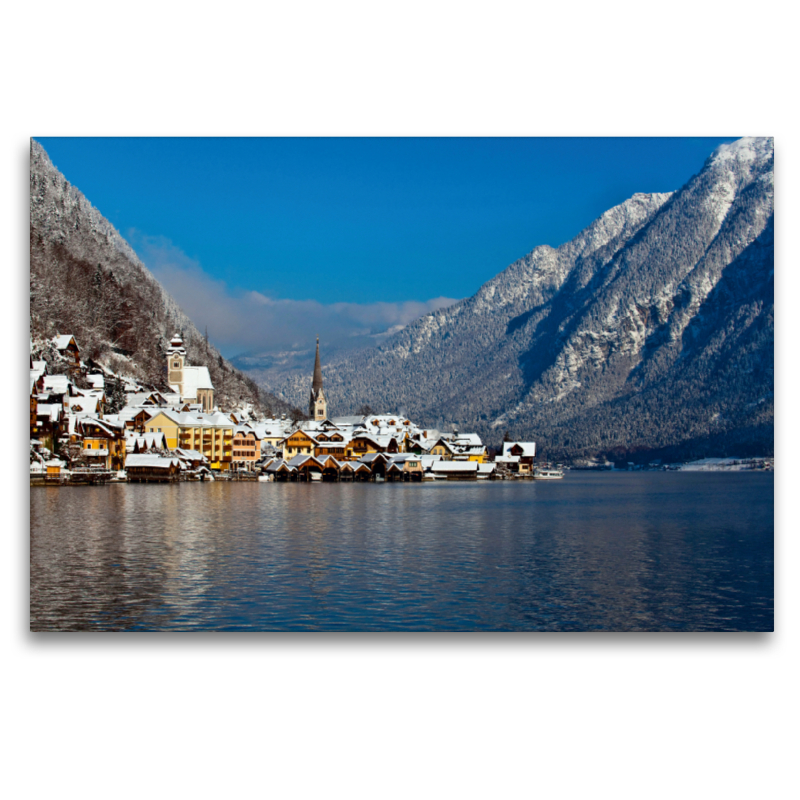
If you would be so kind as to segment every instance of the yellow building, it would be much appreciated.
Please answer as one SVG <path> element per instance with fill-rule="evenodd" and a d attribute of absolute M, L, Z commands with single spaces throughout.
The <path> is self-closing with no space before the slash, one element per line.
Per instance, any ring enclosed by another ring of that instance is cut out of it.
<path fill-rule="evenodd" d="M 233 447 L 234 423 L 226 416 L 220 412 L 205 414 L 198 412 L 177 412 L 162 410 L 149 419 L 146 425 L 146 432 L 165 434 L 168 449 L 179 448 L 198 451 L 208 459 L 212 469 L 229 470 L 233 459 Z"/>
<path fill-rule="evenodd" d="M 124 433 L 124 425 L 116 426 L 112 423 L 92 418 L 87 418 L 81 421 L 81 428 L 83 436 L 82 456 L 91 464 L 110 470 L 118 470 L 123 469 L 126 456 L 126 445 Z"/>
<path fill-rule="evenodd" d="M 296 430 L 283 440 L 283 457 L 286 462 L 295 456 L 300 455 L 314 455 L 316 444 L 316 440 L 306 432 L 301 430 Z"/>

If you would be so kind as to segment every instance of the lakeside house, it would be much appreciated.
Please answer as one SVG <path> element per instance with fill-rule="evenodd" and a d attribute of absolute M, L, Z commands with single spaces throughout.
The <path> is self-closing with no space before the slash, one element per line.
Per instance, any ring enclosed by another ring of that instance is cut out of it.
<path fill-rule="evenodd" d="M 213 474 L 220 476 L 260 472 L 271 480 L 375 480 L 386 481 L 459 480 L 495 477 L 495 466 L 478 434 L 421 427 L 402 414 L 378 414 L 330 416 L 323 383 L 318 337 L 309 403 L 309 418 L 294 424 L 284 416 L 279 419 L 259 419 L 250 405 L 223 410 L 214 405 L 214 390 L 207 367 L 188 364 L 183 339 L 176 333 L 165 352 L 167 385 L 161 389 L 142 386 L 129 377 L 114 375 L 100 366 L 83 364 L 74 336 L 60 335 L 50 343 L 60 359 L 51 373 L 45 360 L 35 360 L 31 341 L 30 376 L 31 473 L 64 475 L 75 469 L 96 473 L 121 474 L 134 481 L 171 481 Z M 534 443 L 509 443 L 513 445 L 497 462 L 514 466 L 515 473 L 525 475 L 535 449 Z M 124 385 L 125 405 L 110 415 L 106 387 Z"/>

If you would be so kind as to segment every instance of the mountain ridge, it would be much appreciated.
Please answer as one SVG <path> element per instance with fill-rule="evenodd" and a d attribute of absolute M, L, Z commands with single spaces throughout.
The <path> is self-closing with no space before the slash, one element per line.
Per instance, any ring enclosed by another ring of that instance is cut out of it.
<path fill-rule="evenodd" d="M 680 190 L 662 194 L 637 194 L 605 212 L 570 241 L 556 248 L 540 245 L 485 283 L 473 296 L 416 321 L 375 348 L 323 364 L 327 396 L 336 413 L 347 413 L 366 403 L 379 409 L 396 409 L 430 424 L 450 421 L 495 442 L 507 429 L 516 439 L 535 438 L 561 458 L 582 458 L 622 452 L 706 453 L 706 447 L 753 447 L 771 451 L 773 435 L 772 376 L 774 330 L 773 143 L 770 138 L 746 138 L 718 148 Z M 765 367 L 745 392 L 736 384 L 746 374 L 735 369 L 754 369 L 749 353 L 754 350 Z M 274 387 L 289 399 L 298 395 L 308 380 L 298 376 Z"/>

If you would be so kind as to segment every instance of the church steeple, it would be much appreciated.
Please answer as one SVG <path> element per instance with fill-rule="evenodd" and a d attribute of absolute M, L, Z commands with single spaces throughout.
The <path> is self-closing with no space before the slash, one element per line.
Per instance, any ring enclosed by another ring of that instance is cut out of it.
<path fill-rule="evenodd" d="M 316 346 L 316 355 L 315 362 L 312 385 L 312 390 L 316 391 L 322 389 L 323 385 L 319 348 L 319 338 L 317 335 Z"/>
<path fill-rule="evenodd" d="M 324 393 L 319 350 L 319 338 L 317 335 L 315 362 L 309 406 L 309 415 L 312 419 L 319 420 L 324 420 L 327 415 L 327 405 Z"/>

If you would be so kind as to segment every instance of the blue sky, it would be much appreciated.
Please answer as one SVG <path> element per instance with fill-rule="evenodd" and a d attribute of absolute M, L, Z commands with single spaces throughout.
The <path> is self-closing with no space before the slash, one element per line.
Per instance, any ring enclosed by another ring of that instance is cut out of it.
<path fill-rule="evenodd" d="M 369 341 L 363 337 L 406 323 L 422 313 L 474 293 L 487 280 L 540 244 L 557 246 L 570 239 L 604 211 L 636 193 L 677 190 L 698 170 L 717 145 L 737 137 L 665 138 L 38 138 L 56 166 L 117 228 L 195 322 L 229 356 L 252 350 L 276 351 L 306 347 L 309 315 L 327 341 L 342 346 Z"/>

